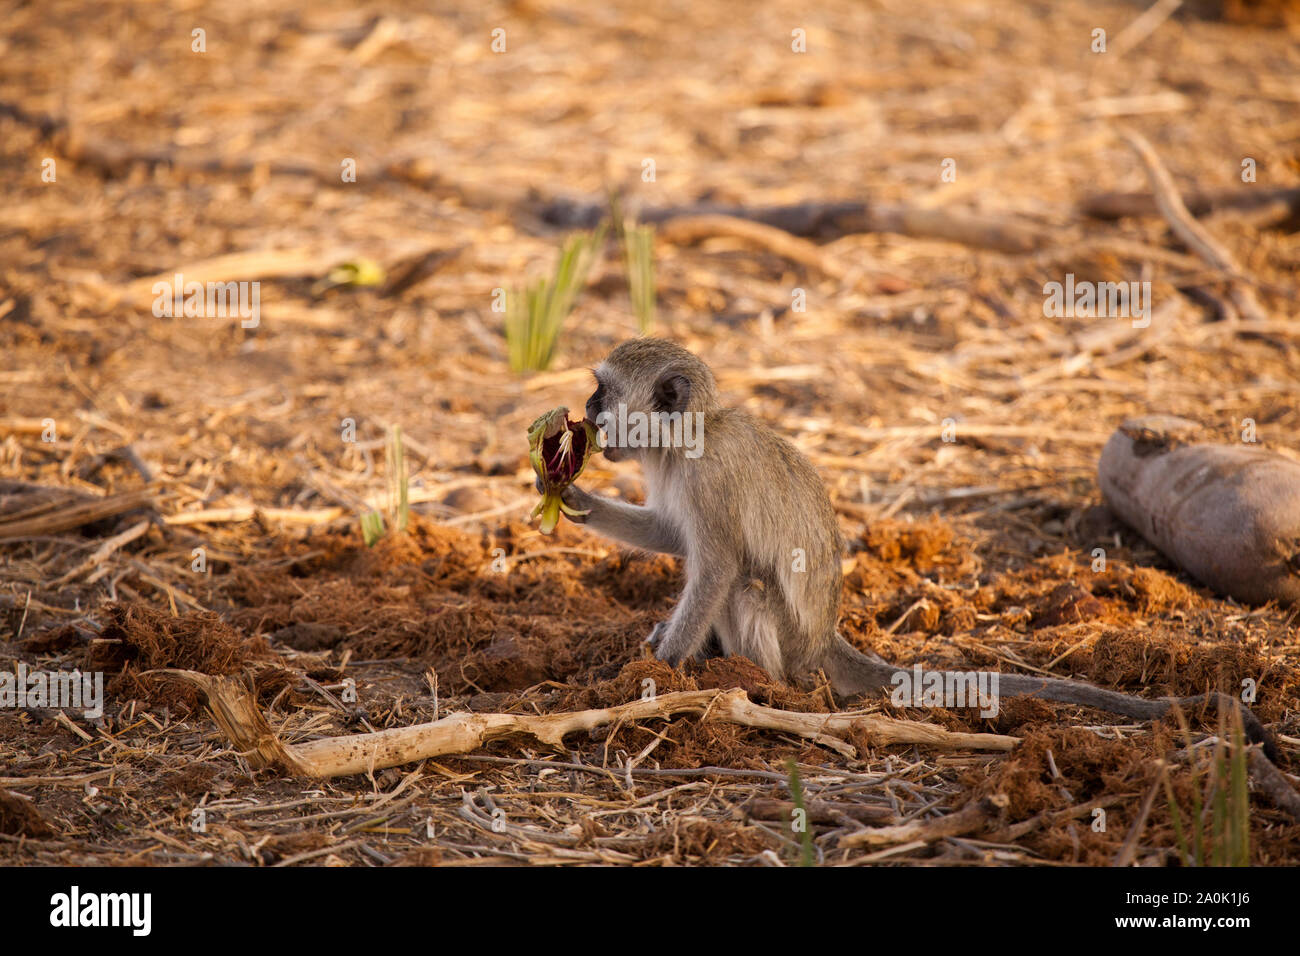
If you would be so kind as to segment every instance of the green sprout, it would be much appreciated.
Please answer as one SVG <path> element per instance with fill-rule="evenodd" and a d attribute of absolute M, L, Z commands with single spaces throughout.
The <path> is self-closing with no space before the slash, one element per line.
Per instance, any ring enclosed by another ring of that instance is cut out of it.
<path fill-rule="evenodd" d="M 603 222 L 594 234 L 577 233 L 566 239 L 552 277 L 534 281 L 522 289 L 509 289 L 506 300 L 505 331 L 510 367 L 516 373 L 545 370 L 550 365 L 564 324 L 603 245 L 607 226 Z"/>
<path fill-rule="evenodd" d="M 390 522 L 397 532 L 405 532 L 409 525 L 409 479 L 400 426 L 394 424 L 390 429 L 389 437 L 386 446 L 386 468 L 388 483 L 388 497 Z"/>
<path fill-rule="evenodd" d="M 808 816 L 805 804 L 801 781 L 795 761 L 791 758 L 786 761 L 789 774 L 789 788 L 796 811 L 801 813 L 804 825 L 800 835 L 800 848 L 799 866 L 804 867 L 812 867 L 815 863 L 815 855 L 810 828 L 808 824 Z"/>
<path fill-rule="evenodd" d="M 1224 744 L 1228 733 L 1221 718 L 1219 735 L 1210 758 L 1208 770 L 1202 770 L 1196 752 L 1192 751 L 1194 783 L 1190 812 L 1185 823 L 1176 801 L 1167 767 L 1162 768 L 1164 786 L 1176 843 L 1182 863 L 1188 866 L 1243 867 L 1250 865 L 1250 842 L 1248 776 L 1245 734 L 1240 711 L 1233 710 L 1230 730 L 1231 746 Z"/>
<path fill-rule="evenodd" d="M 649 334 L 654 324 L 656 307 L 653 249 L 654 241 L 654 230 L 652 226 L 631 226 L 624 229 L 624 243 L 628 275 L 629 292 L 632 306 L 638 320 L 639 329 L 642 335 Z"/>
<path fill-rule="evenodd" d="M 360 519 L 360 524 L 363 540 L 367 547 L 372 547 L 384 535 L 384 523 L 382 514 L 376 510 L 361 514 Z"/>
<path fill-rule="evenodd" d="M 359 519 L 363 540 L 367 547 L 371 547 L 384 536 L 386 527 L 391 527 L 396 533 L 403 533 L 408 529 L 410 516 L 409 499 L 409 478 L 400 426 L 394 425 L 390 427 L 385 449 L 387 488 L 387 523 L 382 512 L 375 510 L 363 512 Z"/>

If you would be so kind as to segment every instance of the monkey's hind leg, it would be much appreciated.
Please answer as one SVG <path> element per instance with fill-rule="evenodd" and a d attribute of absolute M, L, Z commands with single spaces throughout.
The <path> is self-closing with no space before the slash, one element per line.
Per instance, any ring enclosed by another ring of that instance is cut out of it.
<path fill-rule="evenodd" d="M 715 628 L 723 652 L 730 656 L 743 656 L 753 661 L 774 679 L 781 680 L 784 676 L 780 643 L 780 619 L 777 608 L 772 606 L 768 592 L 747 579 L 742 579 L 729 596 Z"/>
<path fill-rule="evenodd" d="M 695 655 L 695 659 L 701 662 L 711 658 L 726 656 L 716 627 L 710 629 L 710 634 L 704 645 L 699 652 Z"/>

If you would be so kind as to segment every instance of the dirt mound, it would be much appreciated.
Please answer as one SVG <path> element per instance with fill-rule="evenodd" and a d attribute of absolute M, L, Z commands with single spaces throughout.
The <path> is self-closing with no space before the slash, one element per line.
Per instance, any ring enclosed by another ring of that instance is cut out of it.
<path fill-rule="evenodd" d="M 31 799 L 5 790 L 0 790 L 0 833 L 11 836 L 41 839 L 53 836 L 55 831 L 48 825 Z"/>
<path fill-rule="evenodd" d="M 137 697 L 161 705 L 193 710 L 200 700 L 198 693 L 174 680 L 145 672 L 171 668 L 193 670 L 217 676 L 254 672 L 258 695 L 267 700 L 294 680 L 290 671 L 276 665 L 281 661 L 264 639 L 248 636 L 212 612 L 191 612 L 174 617 L 163 611 L 137 604 L 113 603 L 102 608 L 104 620 L 101 638 L 88 649 L 83 668 L 88 671 L 104 671 L 113 673 L 105 688 L 109 697 Z"/>

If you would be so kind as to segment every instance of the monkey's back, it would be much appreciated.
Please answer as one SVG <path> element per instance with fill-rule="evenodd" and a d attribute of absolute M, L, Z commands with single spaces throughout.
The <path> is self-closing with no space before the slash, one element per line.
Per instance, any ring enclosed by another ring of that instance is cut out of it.
<path fill-rule="evenodd" d="M 811 462 L 789 442 L 741 410 L 727 408 L 706 414 L 701 457 L 685 463 L 692 472 L 693 508 L 711 512 L 697 517 L 730 532 L 746 563 L 745 572 L 783 595 L 797 646 L 782 646 L 787 658 L 814 659 L 834 637 L 840 604 L 842 543 L 834 511 L 822 481 Z"/>

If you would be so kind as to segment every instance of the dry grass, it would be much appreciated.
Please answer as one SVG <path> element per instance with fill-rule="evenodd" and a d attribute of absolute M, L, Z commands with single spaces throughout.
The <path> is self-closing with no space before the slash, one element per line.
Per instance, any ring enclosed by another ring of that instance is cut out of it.
<path fill-rule="evenodd" d="M 1074 708 L 1010 702 L 996 720 L 871 703 L 885 714 L 1025 738 L 1009 756 L 855 744 L 855 756 L 784 734 L 682 716 L 571 734 L 561 755 L 509 740 L 469 754 L 315 784 L 246 765 L 186 690 L 145 671 L 175 666 L 247 676 L 271 725 L 287 742 L 421 723 L 455 711 L 549 713 L 629 702 L 650 677 L 661 691 L 737 686 L 772 708 L 829 712 L 826 689 L 777 686 L 745 661 L 676 672 L 640 658 L 639 642 L 670 608 L 679 580 L 670 560 L 627 556 L 568 525 L 546 540 L 521 521 L 535 499 L 523 435 L 540 409 L 584 404 L 592 363 L 636 329 L 622 250 L 610 239 L 570 317 L 550 372 L 512 375 L 493 292 L 543 276 L 564 240 L 617 192 L 623 210 L 655 223 L 656 329 L 707 357 L 728 396 L 799 443 L 824 474 L 850 545 L 843 632 L 894 661 L 1052 672 L 1151 695 L 1260 684 L 1259 714 L 1280 736 L 1283 772 L 1295 772 L 1300 735 L 1300 650 L 1293 609 L 1241 607 L 1196 588 L 1100 508 L 1093 474 L 1100 445 L 1123 418 L 1158 411 L 1196 419 L 1227 438 L 1253 419 L 1266 446 L 1300 455 L 1297 208 L 1283 195 L 1250 209 L 1196 195 L 1300 187 L 1300 57 L 1293 27 L 1258 25 L 1287 4 L 1188 5 L 1147 34 L 1127 33 L 1123 58 L 1090 52 L 1095 27 L 1115 42 L 1148 4 L 1059 2 L 953 5 L 932 0 L 766 4 L 738 18 L 730 5 L 392 5 L 245 3 L 135 7 L 57 1 L 1 5 L 0 155 L 8 185 L 0 231 L 0 513 L 0 587 L 0 666 L 104 668 L 110 694 L 104 719 L 0 709 L 0 859 L 12 863 L 202 864 L 797 863 L 787 758 L 796 761 L 819 862 L 936 864 L 1176 862 L 1161 759 L 1184 808 L 1198 767 L 1172 723 L 1114 727 Z M 1148 172 L 1123 130 L 1141 133 L 1228 260 L 1206 261 L 1155 209 L 1116 220 L 1085 215 L 1101 192 L 1149 192 Z M 1043 317 L 1043 285 L 1065 277 L 1152 283 L 1153 323 Z M 261 319 L 154 317 L 152 283 L 180 272 L 188 279 L 260 281 Z M 388 427 L 400 426 L 410 471 L 411 532 L 363 546 L 356 516 L 386 503 Z M 1251 862 L 1300 863 L 1300 824 L 1251 793 Z M 743 219 L 760 207 L 845 200 L 868 205 L 804 230 Z M 583 482 L 636 498 L 640 475 L 599 459 Z M 373 286 L 324 282 L 339 263 L 378 262 L 387 278 Z M 1212 747 L 1213 723 L 1192 720 L 1194 743 Z M 1259 182 L 1241 184 L 1242 159 L 1254 159 Z M 195 27 L 207 30 L 207 53 L 190 52 Z M 794 28 L 806 30 L 807 54 L 790 51 Z"/>

